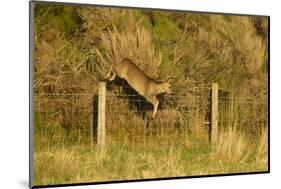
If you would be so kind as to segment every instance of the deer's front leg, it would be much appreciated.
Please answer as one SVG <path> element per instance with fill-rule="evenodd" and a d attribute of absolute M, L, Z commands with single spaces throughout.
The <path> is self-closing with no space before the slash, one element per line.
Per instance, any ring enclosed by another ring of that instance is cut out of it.
<path fill-rule="evenodd" d="M 158 99 L 154 105 L 154 109 L 152 117 L 152 119 L 154 119 L 157 112 L 158 107 L 159 103 Z"/>
<path fill-rule="evenodd" d="M 158 107 L 159 103 L 159 100 L 155 97 L 151 97 L 153 98 L 149 98 L 148 100 L 153 106 L 152 120 L 153 119 L 154 119 L 157 112 Z"/>

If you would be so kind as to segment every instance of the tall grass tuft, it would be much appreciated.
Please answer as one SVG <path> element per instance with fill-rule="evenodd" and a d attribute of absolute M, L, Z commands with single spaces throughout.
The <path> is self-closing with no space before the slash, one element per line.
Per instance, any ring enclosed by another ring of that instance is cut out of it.
<path fill-rule="evenodd" d="M 225 131 L 220 132 L 219 136 L 217 140 L 213 145 L 213 155 L 212 155 L 214 159 L 224 159 L 230 162 L 238 162 L 242 163 L 247 160 L 250 154 L 249 150 L 250 144 L 249 146 L 249 142 L 244 134 L 239 132 L 234 128 L 230 128 Z"/>
<path fill-rule="evenodd" d="M 113 25 L 113 29 L 106 32 L 101 32 L 101 42 L 102 48 L 94 48 L 95 55 L 99 60 L 98 64 L 99 68 L 99 73 L 104 76 L 109 69 L 110 65 L 117 64 L 124 58 L 130 58 L 139 67 L 146 73 L 152 77 L 156 78 L 158 77 L 157 72 L 162 60 L 161 59 L 161 53 L 157 52 L 155 48 L 149 32 L 143 28 L 140 28 L 137 24 L 133 30 L 120 31 Z"/>

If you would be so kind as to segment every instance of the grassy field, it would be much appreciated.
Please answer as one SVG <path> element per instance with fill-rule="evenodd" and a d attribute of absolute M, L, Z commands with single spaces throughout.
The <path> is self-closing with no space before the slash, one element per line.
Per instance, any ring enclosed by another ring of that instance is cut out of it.
<path fill-rule="evenodd" d="M 58 125 L 49 130 L 45 129 L 43 134 L 39 132 L 35 132 L 35 150 L 34 154 L 35 176 L 34 184 L 39 185 L 86 182 L 118 180 L 156 178 L 184 176 L 204 175 L 215 174 L 265 171 L 268 170 L 268 161 L 267 130 L 264 130 L 259 137 L 249 137 L 233 129 L 221 132 L 218 141 L 212 145 L 196 136 L 192 135 L 185 130 L 177 131 L 173 133 L 162 132 L 157 134 L 145 134 L 138 136 L 137 140 L 122 133 L 122 139 L 116 139 L 117 133 L 113 135 L 108 135 L 106 141 L 107 144 L 103 147 L 84 142 L 79 143 L 74 141 L 69 140 L 69 136 L 61 134 L 60 129 Z"/>

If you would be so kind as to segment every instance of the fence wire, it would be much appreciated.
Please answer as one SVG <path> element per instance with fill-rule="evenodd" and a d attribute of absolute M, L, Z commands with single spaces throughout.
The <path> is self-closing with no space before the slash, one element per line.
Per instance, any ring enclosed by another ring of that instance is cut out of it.
<path fill-rule="evenodd" d="M 183 93 L 169 97 L 160 95 L 159 98 L 160 103 L 156 117 L 152 122 L 150 119 L 153 110 L 153 106 L 129 87 L 125 86 L 108 86 L 106 94 L 106 131 L 108 135 L 112 135 L 117 140 L 121 140 L 126 136 L 134 140 L 143 137 L 148 130 L 154 133 L 178 133 L 182 130 L 186 130 L 189 132 L 198 132 L 198 124 L 201 128 L 202 132 L 208 133 L 211 122 L 211 90 L 210 85 L 196 83 L 191 86 Z M 86 93 L 35 93 L 34 98 L 35 130 L 38 135 L 38 140 L 40 140 L 40 136 L 48 135 L 52 138 L 60 137 L 57 131 L 66 136 L 63 140 L 71 141 L 74 143 L 91 142 L 91 137 L 95 136 L 98 119 L 98 94 Z M 224 128 L 231 126 L 236 126 L 242 128 L 246 128 L 247 132 L 260 132 L 260 127 L 266 127 L 268 123 L 267 116 L 267 98 L 262 98 L 236 97 L 219 93 L 219 127 Z"/>

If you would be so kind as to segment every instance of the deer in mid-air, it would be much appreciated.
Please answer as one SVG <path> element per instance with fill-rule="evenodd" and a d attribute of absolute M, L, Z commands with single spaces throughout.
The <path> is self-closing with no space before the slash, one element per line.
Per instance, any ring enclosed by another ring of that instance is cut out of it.
<path fill-rule="evenodd" d="M 162 93 L 166 93 L 170 95 L 172 93 L 170 88 L 171 84 L 170 83 L 170 78 L 168 81 L 160 82 L 153 79 L 148 76 L 135 64 L 129 59 L 125 58 L 120 61 L 120 63 L 116 65 L 112 65 L 108 73 L 105 78 L 105 80 L 107 80 L 111 81 L 115 79 L 116 75 L 120 78 L 125 79 L 128 83 L 138 94 L 142 96 L 149 102 L 153 105 L 153 110 L 152 119 L 154 119 L 157 112 L 158 107 L 159 103 L 157 96 L 158 95 Z"/>

